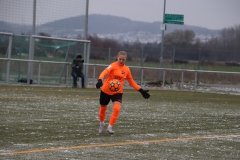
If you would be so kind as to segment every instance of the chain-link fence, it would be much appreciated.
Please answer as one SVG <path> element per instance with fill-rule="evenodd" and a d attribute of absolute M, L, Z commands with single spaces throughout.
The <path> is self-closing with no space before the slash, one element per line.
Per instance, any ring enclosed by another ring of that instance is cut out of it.
<path fill-rule="evenodd" d="M 163 56 L 163 67 L 160 69 L 159 55 L 159 51 L 152 48 L 147 49 L 142 46 L 131 48 L 96 48 L 85 45 L 91 42 L 87 42 L 79 40 L 37 36 L 33 36 L 33 52 L 29 52 L 30 48 L 31 36 L 21 35 L 23 36 L 18 36 L 6 33 L 1 33 L 0 36 L 1 49 L 0 47 L 1 58 L 7 58 L 1 60 L 0 78 L 3 83 L 7 81 L 7 76 L 9 73 L 9 83 L 16 83 L 23 78 L 27 78 L 30 70 L 35 83 L 40 84 L 65 84 L 67 76 L 69 79 L 70 67 L 67 74 L 67 65 L 75 58 L 77 54 L 82 54 L 85 60 L 85 68 L 88 68 L 85 73 L 88 77 L 95 79 L 100 72 L 102 70 L 110 63 L 116 60 L 117 53 L 121 50 L 125 50 L 128 54 L 128 58 L 126 64 L 131 67 L 133 76 L 143 83 L 149 82 L 162 83 L 163 79 L 159 72 L 165 70 L 164 83 L 184 82 L 191 83 L 195 81 L 195 73 L 192 72 L 197 70 L 197 83 L 220 83 L 237 84 L 238 82 L 239 76 L 226 74 L 203 72 L 204 71 L 239 72 L 239 64 L 231 63 L 232 58 L 238 62 L 238 54 L 234 58 L 228 55 L 229 51 L 222 51 L 198 49 L 178 48 L 165 48 Z M 5 59 L 19 59 L 10 62 Z M 41 74 L 41 80 L 38 79 L 38 74 Z M 29 57 L 29 53 L 33 53 L 33 57 Z M 99 67 L 93 68 L 97 64 L 101 64 L 101 66 L 97 65 Z M 89 52 L 85 49 L 89 47 Z M 182 70 L 184 70 L 184 75 L 182 75 Z M 34 61 L 31 65 L 30 61 Z M 144 67 L 144 71 L 140 68 Z M 184 80 L 182 80 L 182 76 L 184 76 Z M 11 52 L 9 57 L 9 51 Z"/>
<path fill-rule="evenodd" d="M 86 39 L 87 31 L 88 0 L 71 0 L 67 1 L 61 0 L 50 0 L 46 1 L 26 0 L 17 1 L 1 0 L 0 3 L 0 58 L 15 59 L 19 61 L 1 60 L 0 77 L 1 80 L 6 80 L 6 83 L 13 83 L 23 78 L 29 80 L 29 76 L 32 80 L 36 72 L 41 68 L 41 72 L 48 80 L 51 76 L 55 77 L 53 81 L 56 82 L 60 82 L 65 73 L 64 71 L 66 66 L 62 64 L 56 63 L 53 65 L 44 66 L 44 63 L 40 66 L 32 61 L 43 61 L 66 62 L 70 61 L 78 54 L 82 54 L 86 59 L 88 51 L 87 52 L 89 42 L 85 41 L 81 41 L 78 39 Z M 39 38 L 35 36 L 39 34 Z M 42 76 L 42 83 L 44 80 Z"/>
<path fill-rule="evenodd" d="M 162 68 L 167 68 L 190 69 L 217 70 L 221 71 L 225 67 L 233 67 L 232 69 L 234 70 L 234 68 L 240 66 L 240 55 L 240 51 L 230 50 L 222 50 L 198 48 L 172 48 L 166 47 L 164 50 L 163 57 L 164 63 Z M 104 63 L 106 63 L 115 60 L 117 53 L 121 50 L 125 50 L 128 54 L 128 62 L 134 65 L 140 66 L 153 67 L 159 67 L 160 59 L 160 48 L 145 48 L 140 46 L 137 48 L 130 48 L 132 49 L 126 48 L 101 48 L 91 47 L 90 62 L 94 62 L 98 60 L 105 60 Z M 219 68 L 216 67 L 219 66 Z"/>
<path fill-rule="evenodd" d="M 0 42 L 1 46 L 0 53 L 1 62 L 0 73 L 0 81 L 12 84 L 16 83 L 22 79 L 31 79 L 40 84 L 39 76 L 41 73 L 41 84 L 59 84 L 66 83 L 66 78 L 70 72 L 67 67 L 77 55 L 81 54 L 84 58 L 85 62 L 88 62 L 90 42 L 83 40 L 69 39 L 49 37 L 37 36 L 34 35 L 30 36 L 18 36 L 8 33 L 4 33 L 0 32 Z M 85 67 L 85 75 L 88 71 L 88 67 Z"/>
<path fill-rule="evenodd" d="M 55 37 L 76 38 L 80 36 L 84 37 L 85 32 L 86 28 L 86 18 L 87 4 L 87 0 L 67 0 L 69 1 L 61 0 L 50 0 L 46 1 L 32 0 L 20 0 L 22 1 L 14 0 L 0 0 L 0 32 L 9 32 L 15 35 L 28 35 L 33 34 L 37 35 L 41 34 L 50 36 Z"/>

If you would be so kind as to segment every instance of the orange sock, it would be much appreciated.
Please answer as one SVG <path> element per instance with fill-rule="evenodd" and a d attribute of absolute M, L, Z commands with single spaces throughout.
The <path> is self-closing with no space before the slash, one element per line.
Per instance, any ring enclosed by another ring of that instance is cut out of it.
<path fill-rule="evenodd" d="M 121 104 L 119 103 L 114 103 L 113 108 L 113 112 L 110 118 L 109 124 L 112 126 L 114 125 L 118 117 L 120 112 Z"/>
<path fill-rule="evenodd" d="M 107 106 L 101 106 L 100 104 L 99 115 L 99 120 L 100 122 L 104 122 L 106 115 Z"/>

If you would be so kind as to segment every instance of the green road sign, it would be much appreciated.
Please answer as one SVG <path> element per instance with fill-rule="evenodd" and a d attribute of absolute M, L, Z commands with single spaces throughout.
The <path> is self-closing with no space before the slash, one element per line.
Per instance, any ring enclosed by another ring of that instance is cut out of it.
<path fill-rule="evenodd" d="M 165 14 L 164 23 L 173 24 L 184 24 L 184 15 L 172 14 Z"/>

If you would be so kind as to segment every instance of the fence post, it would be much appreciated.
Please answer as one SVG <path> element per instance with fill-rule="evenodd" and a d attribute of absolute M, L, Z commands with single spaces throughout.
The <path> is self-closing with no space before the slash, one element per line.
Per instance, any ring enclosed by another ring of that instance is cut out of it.
<path fill-rule="evenodd" d="M 164 87 L 165 83 L 165 68 L 163 71 L 163 80 L 162 87 Z"/>
<path fill-rule="evenodd" d="M 93 68 L 93 80 L 95 80 L 96 69 L 96 65 L 94 65 Z"/>
<path fill-rule="evenodd" d="M 142 86 L 143 80 L 144 68 L 142 66 L 141 70 L 141 74 L 140 83 L 141 88 Z"/>
<path fill-rule="evenodd" d="M 110 61 L 111 57 L 110 59 L 111 55 L 111 48 L 109 48 L 108 55 L 108 64 L 110 64 L 110 63 L 111 59 Z"/>
<path fill-rule="evenodd" d="M 173 50 L 172 61 L 172 68 L 173 69 L 175 69 L 174 68 L 175 54 L 175 46 Z M 171 82 L 173 85 L 173 76 L 174 78 L 173 72 L 174 72 L 172 69 L 172 71 L 171 78 Z"/>
<path fill-rule="evenodd" d="M 69 63 L 67 63 L 66 66 L 66 87 L 68 87 L 68 80 L 69 68 Z"/>
<path fill-rule="evenodd" d="M 143 57 L 144 51 L 143 44 L 141 44 L 141 71 L 140 84 L 142 88 L 143 78 L 143 65 L 144 61 Z"/>
<path fill-rule="evenodd" d="M 7 68 L 6 79 L 6 83 L 9 84 L 9 80 L 10 66 L 11 53 L 12 45 L 12 35 L 10 35 L 9 38 L 8 53 Z"/>
<path fill-rule="evenodd" d="M 195 77 L 194 90 L 196 90 L 197 84 L 198 75 L 198 71 L 195 72 Z"/>
<path fill-rule="evenodd" d="M 181 76 L 181 91 L 183 88 L 183 83 L 184 75 L 184 71 L 182 69 Z"/>
<path fill-rule="evenodd" d="M 29 86 L 30 84 L 30 79 L 32 79 L 33 73 L 33 64 L 32 59 L 33 61 L 34 46 L 34 39 L 32 35 L 30 35 L 30 39 L 28 40 L 30 40 L 29 45 L 29 55 L 28 68 L 27 83 Z"/>
<path fill-rule="evenodd" d="M 85 76 L 84 74 L 85 78 L 85 86 L 83 87 L 88 87 L 86 86 L 89 82 L 89 78 L 88 74 L 89 70 L 89 65 L 85 65 Z M 86 46 L 87 48 L 85 49 L 87 49 L 86 52 L 86 62 L 89 63 L 90 53 L 90 42 L 89 44 L 88 42 L 87 47 L 86 44 L 83 45 Z"/>
<path fill-rule="evenodd" d="M 201 48 L 199 48 L 199 55 L 198 60 L 199 58 L 198 62 L 199 60 L 198 65 L 198 70 L 200 70 L 201 62 Z M 199 72 L 197 75 L 197 82 L 196 82 L 198 86 L 199 82 L 199 80 L 200 76 L 199 78 L 200 74 Z"/>
<path fill-rule="evenodd" d="M 38 85 L 40 85 L 40 78 L 41 66 L 41 61 L 39 61 L 38 64 Z"/>

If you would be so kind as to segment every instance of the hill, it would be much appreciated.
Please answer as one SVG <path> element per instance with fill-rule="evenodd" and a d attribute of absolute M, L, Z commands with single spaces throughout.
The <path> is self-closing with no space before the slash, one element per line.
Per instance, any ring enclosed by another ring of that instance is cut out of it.
<path fill-rule="evenodd" d="M 156 22 L 150 23 L 148 22 L 134 21 L 127 18 L 114 16 L 108 15 L 100 15 L 94 14 L 89 16 L 89 33 L 103 34 L 112 33 L 126 33 L 131 31 L 136 32 L 142 31 L 143 32 L 148 32 L 154 34 L 158 34 L 160 31 L 160 27 L 162 23 L 163 22 Z M 185 25 L 181 25 L 167 24 L 167 29 L 166 33 L 169 33 L 177 29 L 183 30 L 188 29 L 192 30 L 197 34 L 209 34 L 214 35 L 218 34 L 219 30 L 211 30 L 206 28 L 195 26 Z"/>
<path fill-rule="evenodd" d="M 146 42 L 153 41 L 159 41 L 161 38 L 161 32 L 160 27 L 162 23 L 160 22 L 155 22 L 151 23 L 138 21 L 134 21 L 127 18 L 108 15 L 103 15 L 93 14 L 89 15 L 88 34 L 95 34 L 103 38 L 113 38 L 122 41 L 134 41 L 138 40 Z M 80 34 L 83 35 L 84 31 L 84 21 L 85 21 L 83 16 L 78 16 L 76 17 L 72 17 L 54 21 L 40 25 L 36 27 L 36 34 L 39 34 L 41 32 L 48 33 L 49 35 L 59 37 L 76 38 L 76 36 Z M 179 25 L 167 24 L 167 29 L 165 32 L 166 34 L 171 32 L 177 29 L 184 30 L 188 29 L 194 31 L 197 36 L 208 37 L 218 36 L 220 30 L 213 30 L 201 27 L 196 26 L 184 25 Z M 10 32 L 16 34 L 28 34 L 31 30 L 31 26 L 24 25 L 20 24 L 9 23 L 0 21 L 0 32 Z M 61 29 L 59 29 L 61 25 Z"/>

